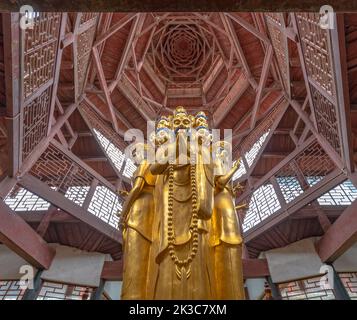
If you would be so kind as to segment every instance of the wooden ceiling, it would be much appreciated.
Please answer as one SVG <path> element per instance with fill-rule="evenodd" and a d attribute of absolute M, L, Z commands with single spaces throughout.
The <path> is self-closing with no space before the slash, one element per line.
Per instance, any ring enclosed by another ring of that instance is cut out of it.
<path fill-rule="evenodd" d="M 246 193 L 253 193 L 256 182 L 266 176 L 314 135 L 327 145 L 326 150 L 331 152 L 335 165 L 347 158 L 336 159 L 335 151 L 328 145 L 330 136 L 314 122 L 314 115 L 318 106 L 310 95 L 316 81 L 309 76 L 315 71 L 307 67 L 308 58 L 319 60 L 316 56 L 308 57 L 303 54 L 303 35 L 296 25 L 296 15 L 289 13 L 259 13 L 255 12 L 233 13 L 178 12 L 146 13 L 100 13 L 95 23 L 91 13 L 68 13 L 64 29 L 62 57 L 58 69 L 57 99 L 63 110 L 54 108 L 53 118 L 58 120 L 75 103 L 82 99 L 98 113 L 103 121 L 114 133 L 118 144 L 125 145 L 124 136 L 125 131 L 132 128 L 140 129 L 146 134 L 148 120 L 155 120 L 162 115 L 172 113 L 175 107 L 181 105 L 193 114 L 203 110 L 208 115 L 211 128 L 232 129 L 234 158 L 238 158 L 245 151 L 242 146 L 251 146 L 259 138 L 260 128 L 265 126 L 271 114 L 284 100 L 288 103 L 278 122 L 273 121 L 270 126 L 277 124 L 252 170 L 242 183 L 246 186 Z M 345 118 L 337 126 L 346 128 L 346 134 L 340 133 L 346 153 L 350 152 L 353 166 L 343 172 L 350 177 L 354 170 L 357 148 L 357 96 L 354 89 L 357 85 L 357 14 L 341 14 L 338 45 L 341 52 L 342 78 L 343 88 L 334 94 L 338 98 L 343 94 Z M 122 187 L 130 189 L 128 181 L 122 181 L 101 148 L 80 111 L 76 108 L 53 138 L 106 180 L 115 185 L 119 182 Z M 264 230 L 246 244 L 250 257 L 257 257 L 261 251 L 282 246 L 308 236 L 322 236 L 325 231 L 315 207 L 317 201 L 310 201 L 284 221 Z M 120 258 L 121 248 L 115 243 L 87 225 L 61 211 L 57 218 L 52 220 L 43 238 L 49 242 L 59 242 L 92 251 L 96 250 L 111 254 L 116 259 Z M 3 20 L 0 26 L 0 177 L 13 170 L 5 165 L 11 160 L 12 131 L 6 127 L 6 123 L 15 119 L 14 115 L 9 116 L 10 105 L 7 96 L 5 69 Z M 330 223 L 334 222 L 346 207 L 339 206 L 331 209 L 321 209 Z M 42 219 L 31 213 L 22 216 L 36 231 Z M 329 99 L 335 104 L 337 98 L 333 97 Z M 335 73 L 331 77 L 338 79 Z M 323 64 L 322 69 L 329 67 Z"/>

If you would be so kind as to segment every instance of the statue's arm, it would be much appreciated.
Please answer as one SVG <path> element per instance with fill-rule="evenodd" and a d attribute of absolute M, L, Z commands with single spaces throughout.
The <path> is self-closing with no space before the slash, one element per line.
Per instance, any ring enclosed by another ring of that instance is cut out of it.
<path fill-rule="evenodd" d="M 169 164 L 170 163 L 159 164 L 161 163 L 155 163 L 150 166 L 150 170 L 153 175 L 159 175 L 161 174 L 168 168 Z"/>
<path fill-rule="evenodd" d="M 135 180 L 132 188 L 128 194 L 123 205 L 122 211 L 121 213 L 122 217 L 126 217 L 131 207 L 140 194 L 144 186 L 145 182 L 145 180 L 140 176 L 138 176 Z"/>
<path fill-rule="evenodd" d="M 229 182 L 232 178 L 235 173 L 239 168 L 240 164 L 240 163 L 239 159 L 233 166 L 231 170 L 225 175 L 219 176 L 216 179 L 216 183 L 219 187 L 223 189 Z"/>

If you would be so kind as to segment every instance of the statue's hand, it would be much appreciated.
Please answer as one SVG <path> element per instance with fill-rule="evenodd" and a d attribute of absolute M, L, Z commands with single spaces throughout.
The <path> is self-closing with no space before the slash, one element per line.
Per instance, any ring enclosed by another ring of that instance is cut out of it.
<path fill-rule="evenodd" d="M 125 190 L 118 190 L 118 194 L 125 198 L 126 197 L 128 196 L 129 192 Z"/>
<path fill-rule="evenodd" d="M 243 189 L 243 185 L 242 187 L 238 182 L 236 186 L 234 186 L 233 191 L 233 192 L 236 196 L 238 192 L 243 191 L 244 187 Z"/>
<path fill-rule="evenodd" d="M 244 210 L 249 208 L 249 207 L 248 203 L 244 203 L 235 207 L 236 210 Z"/>
<path fill-rule="evenodd" d="M 233 166 L 235 169 L 239 169 L 241 161 L 240 159 L 236 161 Z"/>

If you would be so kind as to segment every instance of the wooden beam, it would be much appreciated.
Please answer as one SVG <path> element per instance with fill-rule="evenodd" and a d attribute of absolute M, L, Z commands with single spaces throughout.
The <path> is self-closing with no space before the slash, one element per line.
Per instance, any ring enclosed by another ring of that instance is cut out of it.
<path fill-rule="evenodd" d="M 77 103 L 72 104 L 68 106 L 64 114 L 58 117 L 55 124 L 52 128 L 50 134 L 37 145 L 36 146 L 30 155 L 22 164 L 17 174 L 19 176 L 23 175 L 28 171 L 41 155 L 45 150 L 54 137 L 59 131 L 64 124 L 68 119 L 73 112 L 75 111 L 82 99 L 81 97 Z"/>
<path fill-rule="evenodd" d="M 143 16 L 145 19 L 145 14 L 139 13 L 138 13 L 136 17 L 131 26 L 131 28 L 126 40 L 125 46 L 122 54 L 115 74 L 115 78 L 117 82 L 119 81 L 123 73 L 125 67 L 130 56 L 133 41 L 136 34 L 138 30 L 138 26 L 143 19 Z"/>
<path fill-rule="evenodd" d="M 122 281 L 123 277 L 123 260 L 119 260 L 115 261 L 105 261 L 103 267 L 101 275 L 102 280 L 115 281 Z"/>
<path fill-rule="evenodd" d="M 92 50 L 93 52 L 93 56 L 98 75 L 101 87 L 104 93 L 107 105 L 110 112 L 111 117 L 115 131 L 118 133 L 119 129 L 114 109 L 110 95 L 110 92 L 107 85 L 104 73 L 100 59 L 98 49 L 94 46 Z"/>
<path fill-rule="evenodd" d="M 331 45 L 332 57 L 334 65 L 334 72 L 336 88 L 336 92 L 338 105 L 338 113 L 337 118 L 340 123 L 340 131 L 343 156 L 348 172 L 354 172 L 355 168 L 353 162 L 353 150 L 351 126 L 350 107 L 350 91 L 347 70 L 347 56 L 346 47 L 344 15 L 343 13 L 336 13 L 335 27 L 330 31 L 331 39 Z"/>
<path fill-rule="evenodd" d="M 217 108 L 214 113 L 213 116 L 214 127 L 218 127 L 220 123 L 221 123 L 231 110 L 236 104 L 239 99 L 243 94 L 249 86 L 249 82 L 244 74 L 241 74 L 226 96 L 225 98 Z"/>
<path fill-rule="evenodd" d="M 57 212 L 57 208 L 55 207 L 50 207 L 49 209 L 42 217 L 38 227 L 37 226 L 36 232 L 43 238 L 45 235 L 50 224 L 52 218 L 55 214 Z"/>
<path fill-rule="evenodd" d="M 310 203 L 315 200 L 320 196 L 335 187 L 339 184 L 346 180 L 346 176 L 337 169 L 335 169 L 322 180 L 322 182 L 316 184 L 303 193 L 297 198 L 287 204 L 284 204 L 281 209 L 280 209 L 271 215 L 256 226 L 252 228 L 245 232 L 244 237 L 245 242 L 248 243 L 254 239 L 258 237 L 268 230 L 279 224 L 287 218 L 291 216 L 299 210 Z M 285 161 L 283 159 L 280 163 Z"/>
<path fill-rule="evenodd" d="M 47 244 L 27 223 L 18 216 L 2 201 L 0 201 L 0 241 L 33 266 L 42 269 L 48 269 L 52 261 L 55 254 L 55 250 L 49 246 Z"/>
<path fill-rule="evenodd" d="M 76 218 L 104 235 L 114 241 L 120 243 L 122 242 L 121 232 L 99 218 L 84 209 L 68 199 L 63 195 L 49 188 L 47 184 L 28 174 L 26 174 L 19 180 L 19 184 L 23 186 L 26 189 L 35 194 Z"/>
<path fill-rule="evenodd" d="M 96 40 L 93 46 L 94 47 L 96 47 L 111 36 L 126 25 L 128 23 L 135 17 L 137 16 L 137 14 L 129 13 L 126 15 L 111 27 L 104 33 L 99 36 Z"/>
<path fill-rule="evenodd" d="M 239 16 L 233 13 L 223 13 L 227 16 L 234 21 L 239 24 L 245 29 L 250 32 L 254 35 L 259 39 L 265 43 L 269 45 L 270 45 L 270 42 L 267 36 L 260 32 L 252 25 L 246 21 L 246 20 Z"/>
<path fill-rule="evenodd" d="M 270 272 L 268 267 L 268 263 L 266 259 L 242 259 L 243 267 L 243 275 L 244 279 L 253 278 L 260 278 L 265 277 L 270 275 Z"/>
<path fill-rule="evenodd" d="M 246 259 L 242 258 L 243 270 L 243 275 L 244 279 L 253 278 L 262 278 L 270 275 L 270 270 L 269 272 L 268 264 L 266 259 Z M 123 275 L 123 260 L 118 260 L 116 261 L 105 261 L 102 269 L 101 278 L 108 281 L 122 281 Z"/>
<path fill-rule="evenodd" d="M 318 242 L 317 246 L 317 250 L 322 261 L 325 262 L 331 262 L 337 259 L 341 255 L 352 245 L 357 241 L 357 199 L 352 204 L 345 209 L 345 210 L 326 232 Z"/>
<path fill-rule="evenodd" d="M 273 55 L 273 49 L 271 45 L 269 45 L 266 52 L 264 60 L 263 67 L 258 85 L 257 90 L 255 101 L 253 108 L 250 125 L 250 129 L 253 129 L 255 125 L 256 124 L 258 111 L 260 106 L 263 92 L 263 90 L 265 87 L 266 82 L 271 64 L 272 59 Z"/>
<path fill-rule="evenodd" d="M 6 122 L 8 134 L 9 158 L 8 166 L 10 175 L 15 176 L 21 164 L 20 135 L 20 104 L 21 106 L 20 89 L 21 85 L 20 81 L 21 77 L 20 72 L 20 64 L 21 58 L 20 41 L 19 14 L 17 13 L 3 13 L 2 15 L 4 64 L 6 95 Z"/>

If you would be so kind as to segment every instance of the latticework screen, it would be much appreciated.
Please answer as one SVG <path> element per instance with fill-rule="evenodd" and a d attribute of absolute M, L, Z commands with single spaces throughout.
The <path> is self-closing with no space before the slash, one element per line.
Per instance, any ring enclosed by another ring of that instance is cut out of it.
<path fill-rule="evenodd" d="M 306 191 L 316 184 L 322 182 L 327 175 L 333 171 L 335 167 L 333 162 L 317 141 L 313 141 L 303 150 L 298 154 L 288 163 L 276 172 L 272 172 L 272 177 L 269 177 L 265 183 L 254 191 L 252 195 L 247 194 L 247 198 L 239 199 L 239 203 L 245 201 L 249 202 L 249 208 L 245 216 L 243 224 L 243 231 L 247 231 L 261 222 L 291 202 L 296 200 Z M 326 193 L 319 201 L 327 203 L 329 197 Z M 270 183 L 269 179 L 275 179 L 276 185 Z M 337 191 L 331 191 L 333 194 Z M 282 197 L 278 197 L 280 193 Z M 336 202 L 339 200 L 336 197 Z"/>
<path fill-rule="evenodd" d="M 86 287 L 80 286 L 70 285 L 59 283 L 49 282 L 45 281 L 42 286 L 38 296 L 36 300 L 89 300 L 94 290 L 92 287 Z"/>
<path fill-rule="evenodd" d="M 340 273 L 338 274 L 349 296 L 352 300 L 357 300 L 357 272 L 351 272 L 349 273 Z"/>
<path fill-rule="evenodd" d="M 283 300 L 334 300 L 335 296 L 333 290 L 329 289 L 323 288 L 320 284 L 321 277 L 314 277 L 309 279 L 293 281 L 287 283 L 283 283 L 278 285 Z"/>
<path fill-rule="evenodd" d="M 0 280 L 0 300 L 21 300 L 24 294 L 25 290 L 20 287 L 20 281 L 4 280 Z"/>

